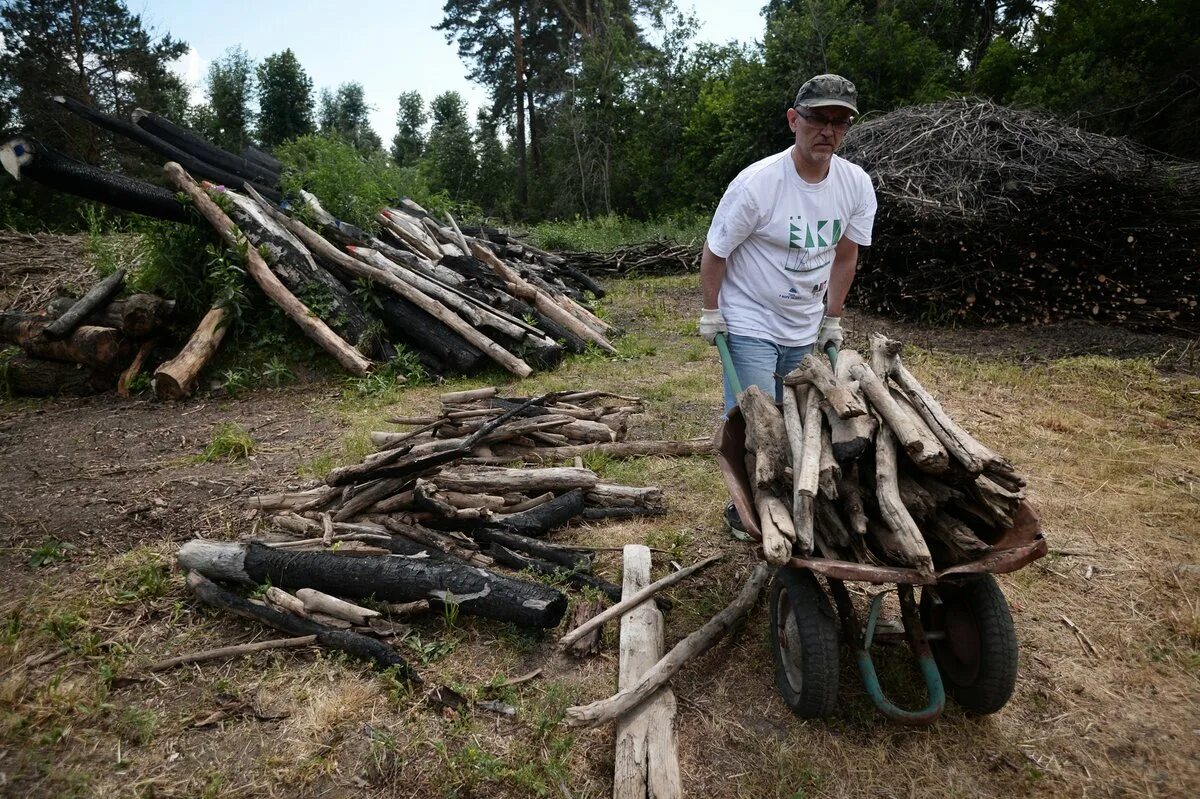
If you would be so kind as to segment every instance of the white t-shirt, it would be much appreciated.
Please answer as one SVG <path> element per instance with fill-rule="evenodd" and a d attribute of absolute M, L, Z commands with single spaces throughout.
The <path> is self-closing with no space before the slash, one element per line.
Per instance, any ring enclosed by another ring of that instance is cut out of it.
<path fill-rule="evenodd" d="M 727 258 L 727 270 L 718 301 L 731 333 L 765 339 L 782 346 L 800 346 L 814 343 L 821 322 L 836 242 L 843 236 L 860 245 L 869 246 L 877 204 L 870 178 L 862 168 L 834 155 L 826 178 L 818 184 L 805 183 L 797 172 L 789 149 L 748 166 L 729 185 L 715 213 L 706 239 L 709 250 L 719 257 Z"/>

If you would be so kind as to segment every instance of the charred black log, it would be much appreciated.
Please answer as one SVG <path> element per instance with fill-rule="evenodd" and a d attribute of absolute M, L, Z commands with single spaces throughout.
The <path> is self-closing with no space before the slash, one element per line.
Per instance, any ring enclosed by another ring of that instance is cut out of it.
<path fill-rule="evenodd" d="M 229 152 L 189 130 L 174 124 L 160 115 L 137 108 L 132 114 L 132 123 L 169 144 L 203 161 L 254 183 L 279 189 L 279 171 L 268 169 L 252 161 Z"/>
<path fill-rule="evenodd" d="M 572 519 L 584 512 L 585 499 L 583 490 L 578 488 L 564 493 L 550 501 L 524 512 L 498 517 L 489 523 L 489 528 L 528 537 L 540 537 L 555 529 L 564 526 Z"/>
<path fill-rule="evenodd" d="M 596 588 L 602 591 L 614 602 L 619 602 L 622 594 L 621 587 L 593 575 L 568 569 L 560 565 L 536 558 L 526 556 L 498 544 L 492 544 L 487 552 L 496 562 L 513 569 L 520 570 L 528 569 L 537 573 L 564 579 L 571 584 Z"/>

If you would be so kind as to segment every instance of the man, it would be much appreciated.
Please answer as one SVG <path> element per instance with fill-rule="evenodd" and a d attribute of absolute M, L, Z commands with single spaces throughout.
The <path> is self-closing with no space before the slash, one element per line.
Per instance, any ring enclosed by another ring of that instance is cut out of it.
<path fill-rule="evenodd" d="M 742 387 L 757 385 L 782 402 L 782 380 L 808 352 L 842 344 L 841 312 L 856 270 L 859 246 L 869 246 L 877 204 L 870 179 L 861 168 L 835 155 L 858 109 L 855 84 L 837 74 L 818 75 L 803 84 L 786 116 L 795 138 L 792 147 L 746 167 L 728 187 L 714 215 L 700 262 L 703 297 L 700 332 L 712 344 L 717 333 L 727 333 L 732 362 Z M 724 387 L 726 413 L 737 403 L 727 374 Z"/>

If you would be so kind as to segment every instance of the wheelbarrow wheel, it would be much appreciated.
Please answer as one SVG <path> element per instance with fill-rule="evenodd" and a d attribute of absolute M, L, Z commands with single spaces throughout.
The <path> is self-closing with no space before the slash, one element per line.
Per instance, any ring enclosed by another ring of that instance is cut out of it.
<path fill-rule="evenodd" d="M 1018 643 L 1007 601 L 992 575 L 987 574 L 960 584 L 941 584 L 935 590 L 940 603 L 934 600 L 933 592 L 923 589 L 920 606 L 922 624 L 925 630 L 944 633 L 944 638 L 929 642 L 949 695 L 967 712 L 975 714 L 990 714 L 998 711 L 1008 702 L 1014 691 L 1018 667 Z"/>
<path fill-rule="evenodd" d="M 781 694 L 792 711 L 803 718 L 818 718 L 830 715 L 836 706 L 839 666 L 838 639 L 834 614 L 827 597 L 816 578 L 810 571 L 784 568 L 776 571 L 770 595 L 770 618 L 775 665 L 775 679 Z"/>

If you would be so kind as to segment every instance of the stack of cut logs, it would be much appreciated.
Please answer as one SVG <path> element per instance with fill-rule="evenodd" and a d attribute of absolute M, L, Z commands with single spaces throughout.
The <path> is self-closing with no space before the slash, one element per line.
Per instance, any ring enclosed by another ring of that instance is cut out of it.
<path fill-rule="evenodd" d="M 775 564 L 785 563 L 795 552 L 804 557 L 815 551 L 826 558 L 913 568 L 924 574 L 982 556 L 1015 522 L 1024 500 L 1024 480 L 1015 474 L 1012 464 L 964 431 L 899 360 L 900 343 L 873 335 L 869 363 L 852 350 L 838 352 L 835 371 L 821 358 L 809 356 L 786 378 L 782 412 L 758 387 L 749 388 L 738 398 L 746 423 L 748 472 L 766 559 Z"/>
<path fill-rule="evenodd" d="M 596 348 L 615 355 L 609 337 L 619 332 L 582 304 L 588 293 L 603 297 L 601 286 L 560 258 L 485 227 L 462 232 L 449 216 L 440 221 L 407 199 L 376 214 L 374 233 L 337 220 L 307 191 L 287 204 L 280 192 L 282 164 L 256 150 L 237 157 L 156 115 L 138 110 L 130 123 L 69 98 L 55 99 L 67 111 L 138 143 L 167 161 L 166 179 L 235 252 L 244 253 L 248 275 L 302 330 L 352 374 L 361 376 L 394 357 L 400 344 L 413 351 L 427 371 L 439 375 L 480 371 L 493 363 L 520 377 L 554 365 L 567 353 Z M 195 223 L 198 219 L 172 191 L 82 164 L 28 136 L 0 144 L 0 161 L 13 175 L 131 211 L 176 222 Z M 206 314 L 182 352 L 155 371 L 155 390 L 162 399 L 187 396 L 228 330 L 226 308 L 216 306 Z"/>
<path fill-rule="evenodd" d="M 51 301 L 42 313 L 0 312 L 0 344 L 17 345 L 23 352 L 4 356 L 2 369 L 4 389 L 18 395 L 86 395 L 109 390 L 115 383 L 121 396 L 128 396 L 130 381 L 140 370 L 156 344 L 156 337 L 174 309 L 174 302 L 149 294 L 137 294 L 121 299 L 113 299 L 122 289 L 125 271 L 119 270 L 100 282 L 80 299 L 62 298 Z"/>
<path fill-rule="evenodd" d="M 539 628 L 556 627 L 568 605 L 565 595 L 547 585 L 506 576 L 492 570 L 497 566 L 549 575 L 570 584 L 598 590 L 618 602 L 622 588 L 591 573 L 591 551 L 544 540 L 548 533 L 578 518 L 594 519 L 662 513 L 662 490 L 602 483 L 595 472 L 582 467 L 504 468 L 462 463 L 481 448 L 530 434 L 530 422 L 549 418 L 535 411 L 609 397 L 640 408 L 640 400 L 595 392 L 561 392 L 518 402 L 498 398 L 494 389 L 486 399 L 512 406 L 476 425 L 468 436 L 455 438 L 408 436 L 356 464 L 333 470 L 323 486 L 306 491 L 257 496 L 249 504 L 266 515 L 273 532 L 246 543 L 189 542 L 179 555 L 199 598 L 298 635 L 341 633 L 328 639 L 329 644 L 385 665 L 397 665 L 359 638 L 347 639 L 346 623 L 362 628 L 359 632 L 387 632 L 393 628 L 367 608 L 346 607 L 345 601 L 370 597 L 386 603 L 430 602 L 436 606 L 452 604 L 461 612 Z M 272 585 L 264 603 L 256 604 L 211 584 L 209 580 Z M 445 408 L 457 407 L 464 401 L 462 394 L 442 396 Z"/>

